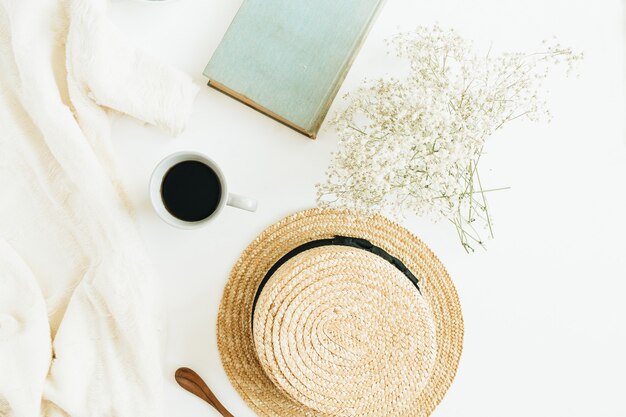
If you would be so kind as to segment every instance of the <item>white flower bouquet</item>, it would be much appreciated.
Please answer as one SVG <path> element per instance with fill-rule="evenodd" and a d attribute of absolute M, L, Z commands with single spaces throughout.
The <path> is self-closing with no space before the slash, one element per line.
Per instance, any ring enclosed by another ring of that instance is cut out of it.
<path fill-rule="evenodd" d="M 582 55 L 574 54 L 570 48 L 545 43 L 543 51 L 531 54 L 507 53 L 498 56 L 478 53 L 470 42 L 463 39 L 452 30 L 446 31 L 436 26 L 396 35 L 390 42 L 400 57 L 409 60 L 410 69 L 406 77 L 367 81 L 356 91 L 346 95 L 347 108 L 333 120 L 339 136 L 338 149 L 327 172 L 327 181 L 317 186 L 318 202 L 321 206 L 347 207 L 372 212 L 382 212 L 396 217 L 407 212 L 448 220 L 456 227 L 461 244 L 468 252 L 485 245 L 480 228 L 494 236 L 485 193 L 493 190 L 483 189 L 478 168 L 486 139 L 507 123 L 516 119 L 539 120 L 550 116 L 541 94 L 543 82 L 552 64 L 565 63 L 569 70 Z"/>

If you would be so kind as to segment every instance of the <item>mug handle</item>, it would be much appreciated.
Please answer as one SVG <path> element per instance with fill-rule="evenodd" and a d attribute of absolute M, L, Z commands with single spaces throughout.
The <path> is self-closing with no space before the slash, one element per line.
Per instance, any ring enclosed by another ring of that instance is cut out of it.
<path fill-rule="evenodd" d="M 257 210 L 258 204 L 257 200 L 239 195 L 230 193 L 228 197 L 227 204 L 229 206 L 241 209 L 252 212 L 254 212 Z"/>

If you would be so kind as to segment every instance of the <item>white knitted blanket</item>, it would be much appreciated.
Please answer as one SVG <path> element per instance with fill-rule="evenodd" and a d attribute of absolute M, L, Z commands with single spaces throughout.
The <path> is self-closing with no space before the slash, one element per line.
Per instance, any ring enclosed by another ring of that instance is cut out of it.
<path fill-rule="evenodd" d="M 108 110 L 116 110 L 177 133 L 183 129 L 198 89 L 188 76 L 154 62 L 131 48 L 106 19 L 106 0 L 0 0 L 0 416 L 147 417 L 158 416 L 162 375 L 151 301 L 151 276 L 125 197 L 115 177 L 111 158 Z"/>

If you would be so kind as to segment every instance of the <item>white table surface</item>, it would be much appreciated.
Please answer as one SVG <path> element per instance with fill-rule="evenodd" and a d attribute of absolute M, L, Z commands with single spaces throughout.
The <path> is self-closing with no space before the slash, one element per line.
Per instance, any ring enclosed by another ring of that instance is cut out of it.
<path fill-rule="evenodd" d="M 587 54 L 578 78 L 555 77 L 549 84 L 553 123 L 516 123 L 501 131 L 489 144 L 483 173 L 488 186 L 512 186 L 511 190 L 490 195 L 497 236 L 486 250 L 467 256 L 459 245 L 454 230 L 444 222 L 437 224 L 417 219 L 404 224 L 423 238 L 443 260 L 457 285 L 464 310 L 466 333 L 464 352 L 456 380 L 434 416 L 529 417 L 626 417 L 626 150 L 624 144 L 624 47 L 622 3 L 618 0 L 441 0 L 435 1 L 389 0 L 341 91 L 351 90 L 365 76 L 374 77 L 387 72 L 384 40 L 398 30 L 436 23 L 453 28 L 484 46 L 493 40 L 494 50 L 534 50 L 551 35 Z M 196 369 L 230 410 L 238 417 L 254 415 L 232 388 L 221 366 L 215 336 L 218 303 L 230 269 L 246 245 L 267 226 L 288 214 L 314 205 L 314 184 L 320 181 L 336 143 L 335 133 L 326 125 L 317 141 L 311 141 L 206 86 L 198 96 L 189 129 L 177 139 L 123 116 L 114 117 L 114 142 L 123 179 L 138 209 L 140 228 L 155 267 L 156 282 L 162 296 L 165 349 L 164 356 L 166 416 L 218 416 L 213 410 L 176 386 L 171 375 L 182 364 Z M 124 0 L 115 0 L 110 15 L 129 40 L 164 61 L 189 73 L 199 84 L 205 84 L 202 71 L 242 1 L 184 0 L 161 5 Z M 151 170 L 163 155 L 185 149 L 202 151 L 222 165 L 232 191 L 258 198 L 261 206 L 255 215 L 228 208 L 215 223 L 196 231 L 177 231 L 159 220 L 149 205 L 147 186 Z M 333 111 L 342 108 L 341 100 L 335 101 Z"/>

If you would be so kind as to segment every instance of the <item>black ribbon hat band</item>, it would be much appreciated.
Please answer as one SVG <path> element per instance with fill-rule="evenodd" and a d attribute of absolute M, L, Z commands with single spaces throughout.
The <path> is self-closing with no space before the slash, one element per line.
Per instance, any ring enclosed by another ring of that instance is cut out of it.
<path fill-rule="evenodd" d="M 290 251 L 275 263 L 268 271 L 259 285 L 253 301 L 252 312 L 252 320 L 254 320 L 254 313 L 257 302 L 265 286 L 274 273 L 285 263 L 296 256 L 304 252 L 318 247 L 329 246 L 341 246 L 352 247 L 365 250 L 382 258 L 387 261 L 395 267 L 407 277 L 421 294 L 418 278 L 407 268 L 401 260 L 391 255 L 383 249 L 364 239 L 341 236 L 336 236 L 335 238 L 329 239 L 324 239 L 308 242 Z"/>

